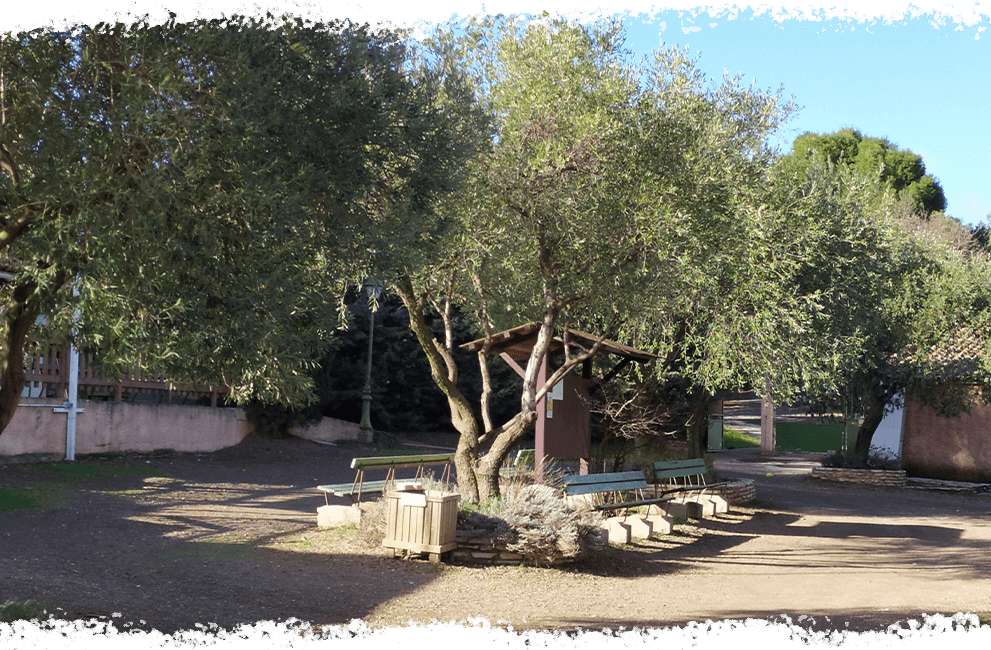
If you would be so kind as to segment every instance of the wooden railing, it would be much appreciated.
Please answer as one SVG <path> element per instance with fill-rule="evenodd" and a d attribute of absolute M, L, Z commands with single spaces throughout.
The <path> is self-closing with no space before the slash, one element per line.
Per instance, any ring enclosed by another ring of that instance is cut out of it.
<path fill-rule="evenodd" d="M 167 378 L 134 372 L 115 379 L 100 376 L 95 372 L 90 355 L 79 354 L 78 395 L 80 399 L 112 399 L 116 402 L 127 401 L 149 401 L 154 403 L 179 404 L 204 400 L 209 396 L 211 406 L 216 406 L 220 398 L 229 392 L 227 387 L 205 387 L 183 384 L 171 387 Z M 50 345 L 45 353 L 31 358 L 25 372 L 26 380 L 25 397 L 62 399 L 67 396 L 69 380 L 69 347 Z"/>

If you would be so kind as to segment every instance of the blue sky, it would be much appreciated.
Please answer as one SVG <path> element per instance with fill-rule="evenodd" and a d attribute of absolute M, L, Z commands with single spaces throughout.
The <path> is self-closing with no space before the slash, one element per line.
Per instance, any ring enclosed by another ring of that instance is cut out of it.
<path fill-rule="evenodd" d="M 826 7 L 797 1 L 741 6 L 710 4 L 708 10 L 695 9 L 697 2 L 636 3 L 632 0 L 608 4 L 547 0 L 541 5 L 521 0 L 496 0 L 484 4 L 471 0 L 436 0 L 424 3 L 373 3 L 362 0 L 258 0 L 246 3 L 241 0 L 174 0 L 167 5 L 183 19 L 234 13 L 260 14 L 267 9 L 321 19 L 341 17 L 406 26 L 442 21 L 482 11 L 508 13 L 549 11 L 579 18 L 623 12 L 629 27 L 628 43 L 635 52 L 646 53 L 662 44 L 688 46 L 709 78 L 720 79 L 724 70 L 769 89 L 781 88 L 802 107 L 780 136 L 786 150 L 795 136 L 805 131 L 830 132 L 846 127 L 858 128 L 864 135 L 885 138 L 924 157 L 927 170 L 941 182 L 948 199 L 948 213 L 969 224 L 981 222 L 991 211 L 991 123 L 986 108 L 991 105 L 991 1 L 909 3 L 892 0 L 846 6 L 842 1 Z M 87 22 L 147 14 L 153 19 L 166 17 L 161 3 L 144 0 L 106 0 L 98 3 L 20 3 L 0 16 L 0 30 L 40 26 L 54 22 Z"/>

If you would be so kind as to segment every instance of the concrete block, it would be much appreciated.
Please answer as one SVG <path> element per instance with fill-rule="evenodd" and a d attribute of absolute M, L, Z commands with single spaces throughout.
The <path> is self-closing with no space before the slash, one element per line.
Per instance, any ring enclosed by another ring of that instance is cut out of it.
<path fill-rule="evenodd" d="M 717 495 L 706 495 L 706 498 L 713 502 L 715 509 L 716 514 L 723 513 L 728 513 L 728 501 L 721 496 Z"/>
<path fill-rule="evenodd" d="M 361 511 L 359 507 L 350 505 L 326 505 L 317 508 L 318 519 L 317 522 L 318 527 L 341 527 L 349 525 L 360 525 Z"/>
<path fill-rule="evenodd" d="M 646 518 L 651 523 L 653 532 L 654 534 L 663 535 L 671 534 L 672 528 L 672 520 L 662 512 L 659 512 L 655 514 L 648 514 Z"/>
<path fill-rule="evenodd" d="M 653 531 L 651 522 L 644 518 L 643 517 L 634 515 L 626 518 L 625 522 L 630 528 L 631 538 L 644 539 L 649 539 Z"/>
<path fill-rule="evenodd" d="M 710 518 L 715 516 L 715 504 L 706 497 L 696 497 L 686 502 L 688 518 L 699 519 Z"/>
<path fill-rule="evenodd" d="M 669 501 L 664 504 L 665 511 L 669 517 L 687 519 L 688 517 L 688 507 L 686 503 L 681 501 Z"/>
<path fill-rule="evenodd" d="M 629 544 L 631 540 L 631 529 L 630 525 L 624 522 L 622 517 L 612 517 L 605 520 L 604 525 L 608 531 L 608 540 L 610 544 Z"/>

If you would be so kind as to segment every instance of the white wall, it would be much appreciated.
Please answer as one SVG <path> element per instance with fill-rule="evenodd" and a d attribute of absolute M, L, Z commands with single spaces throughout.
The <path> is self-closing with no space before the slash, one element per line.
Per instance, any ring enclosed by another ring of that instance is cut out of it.
<path fill-rule="evenodd" d="M 885 415 L 881 423 L 878 427 L 873 437 L 872 445 L 880 448 L 889 450 L 895 457 L 900 458 L 902 454 L 902 435 L 904 423 L 904 417 L 905 409 L 902 407 L 894 411 Z"/>

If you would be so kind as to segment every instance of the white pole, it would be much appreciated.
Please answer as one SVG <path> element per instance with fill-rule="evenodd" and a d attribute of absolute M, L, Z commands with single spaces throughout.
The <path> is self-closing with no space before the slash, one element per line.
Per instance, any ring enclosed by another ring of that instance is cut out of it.
<path fill-rule="evenodd" d="M 79 353 L 73 344 L 70 343 L 69 354 L 70 359 L 69 370 L 68 400 L 65 405 L 67 413 L 66 444 L 66 460 L 75 461 L 76 423 L 77 410 L 76 407 L 78 399 Z"/>

